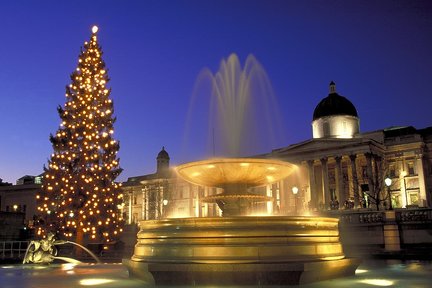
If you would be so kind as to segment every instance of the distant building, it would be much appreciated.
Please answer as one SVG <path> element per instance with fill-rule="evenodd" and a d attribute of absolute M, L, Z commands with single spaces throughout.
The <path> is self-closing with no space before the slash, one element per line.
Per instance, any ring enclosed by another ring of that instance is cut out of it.
<path fill-rule="evenodd" d="M 170 158 L 164 146 L 157 156 L 156 168 L 156 173 L 133 177 L 128 178 L 127 181 L 122 184 L 124 201 L 122 212 L 128 224 L 137 223 L 141 220 L 149 220 L 158 219 L 166 217 L 200 217 L 219 216 L 220 212 L 216 204 L 205 204 L 201 203 L 200 198 L 207 196 L 211 193 L 216 193 L 216 188 L 201 187 L 191 184 L 179 178 L 169 165 Z"/>
<path fill-rule="evenodd" d="M 417 129 L 413 127 L 392 127 L 370 132 L 360 133 L 360 118 L 354 105 L 345 97 L 337 94 L 335 82 L 331 82 L 329 94 L 318 103 L 312 117 L 312 139 L 274 150 L 262 157 L 284 160 L 298 165 L 298 171 L 281 181 L 268 186 L 251 189 L 251 191 L 272 197 L 273 201 L 256 205 L 258 212 L 287 215 L 301 212 L 334 209 L 381 209 L 415 207 L 432 207 L 432 127 Z M 167 216 L 201 217 L 220 216 L 220 211 L 216 204 L 200 203 L 202 197 L 221 192 L 213 188 L 196 186 L 179 179 L 169 167 L 169 155 L 163 148 L 157 158 L 157 173 L 129 178 L 123 185 L 125 199 L 123 213 L 129 223 L 135 223 L 141 220 L 157 219 Z M 391 185 L 386 187 L 385 178 L 391 179 Z"/>
<path fill-rule="evenodd" d="M 25 225 L 33 226 L 33 217 L 35 214 L 37 209 L 36 202 L 36 195 L 39 190 L 41 186 L 41 175 L 35 176 L 26 175 L 20 178 L 16 181 L 16 185 L 0 185 L 0 211 L 7 212 L 19 212 L 24 214 Z"/>
<path fill-rule="evenodd" d="M 8 186 L 13 185 L 11 183 L 7 182 L 3 182 L 3 179 L 0 178 L 0 186 Z"/>

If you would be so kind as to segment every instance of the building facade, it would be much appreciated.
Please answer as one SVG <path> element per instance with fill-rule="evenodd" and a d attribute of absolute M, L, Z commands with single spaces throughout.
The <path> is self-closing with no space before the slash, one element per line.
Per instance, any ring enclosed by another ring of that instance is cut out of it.
<path fill-rule="evenodd" d="M 360 132 L 360 118 L 354 105 L 345 97 L 337 94 L 335 82 L 331 82 L 328 96 L 323 98 L 315 108 L 312 119 L 312 138 L 308 140 L 275 150 L 259 157 L 273 158 L 290 162 L 298 165 L 298 170 L 282 181 L 264 187 L 250 188 L 251 192 L 272 197 L 273 201 L 255 204 L 257 214 L 277 214 L 290 215 L 298 213 L 314 213 L 320 210 L 339 209 L 370 209 L 377 210 L 416 207 L 432 207 L 432 127 L 417 129 L 413 127 L 393 127 L 364 133 Z M 163 148 L 157 158 L 157 172 L 153 174 L 129 178 L 123 185 L 125 201 L 123 212 L 129 223 L 135 223 L 140 220 L 159 219 L 165 217 L 209 217 L 220 216 L 221 212 L 215 204 L 200 203 L 200 198 L 222 192 L 215 188 L 195 186 L 180 179 L 169 166 L 169 154 Z"/>
<path fill-rule="evenodd" d="M 41 186 L 41 175 L 35 176 L 26 175 L 20 178 L 16 181 L 16 185 L 0 185 L 0 211 L 7 212 L 15 212 L 24 214 L 25 225 L 31 227 L 33 226 L 33 219 L 37 211 L 36 206 L 36 193 L 40 190 Z"/>
<path fill-rule="evenodd" d="M 137 223 L 141 220 L 151 220 L 169 217 L 209 217 L 220 216 L 220 212 L 216 204 L 201 203 L 200 199 L 217 192 L 216 188 L 202 187 L 191 184 L 177 177 L 176 173 L 169 165 L 170 158 L 164 146 L 157 156 L 156 168 L 156 173 L 128 178 L 126 182 L 122 183 L 124 202 L 121 209 L 124 218 L 128 224 L 132 224 Z"/>

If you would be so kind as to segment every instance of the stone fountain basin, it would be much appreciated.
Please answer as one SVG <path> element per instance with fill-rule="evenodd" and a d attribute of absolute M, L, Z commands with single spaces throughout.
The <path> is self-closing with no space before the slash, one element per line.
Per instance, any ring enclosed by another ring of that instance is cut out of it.
<path fill-rule="evenodd" d="M 282 216 L 256 217 L 188 218 L 141 221 L 133 257 L 123 262 L 128 268 L 131 275 L 140 278 L 151 273 L 157 285 L 298 285 L 343 276 L 352 275 L 359 264 L 359 260 L 346 258 L 339 240 L 338 219 L 319 217 L 293 216 Z"/>
<path fill-rule="evenodd" d="M 238 184 L 244 184 L 250 187 L 266 185 L 280 180 L 290 175 L 297 166 L 290 163 L 274 159 L 246 158 L 214 158 L 206 160 L 183 164 L 176 167 L 177 173 L 185 180 L 191 183 L 204 186 L 225 188 L 227 185 Z"/>

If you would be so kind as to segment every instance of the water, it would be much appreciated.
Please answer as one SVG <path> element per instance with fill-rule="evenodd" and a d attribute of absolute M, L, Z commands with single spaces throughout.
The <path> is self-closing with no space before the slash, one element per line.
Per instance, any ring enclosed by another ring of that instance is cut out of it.
<path fill-rule="evenodd" d="M 62 260 L 69 263 L 73 264 L 77 264 L 81 263 L 80 261 L 72 258 L 53 255 L 55 247 L 57 245 L 71 244 L 81 248 L 89 254 L 96 262 L 100 264 L 101 262 L 97 256 L 91 251 L 85 247 L 75 242 L 71 241 L 59 240 L 55 240 L 52 233 L 50 233 L 52 236 L 46 239 L 31 241 L 27 249 L 23 260 L 23 264 L 30 263 L 49 264 L 55 259 Z M 38 257 L 36 257 L 36 261 L 32 256 L 39 253 Z M 36 244 L 40 244 L 39 248 L 36 248 Z"/>
<path fill-rule="evenodd" d="M 148 284 L 140 280 L 129 278 L 126 268 L 120 264 L 86 264 L 82 265 L 62 264 L 47 265 L 0 265 L 0 287 L 5 288 L 23 288 L 27 287 L 38 288 L 55 288 L 60 287 L 65 288 L 94 286 L 107 288 L 136 287 L 151 287 Z M 386 260 L 375 260 L 373 261 L 366 261 L 358 268 L 355 276 L 325 281 L 298 286 L 304 288 L 325 288 L 329 287 L 336 288 L 340 287 L 361 288 L 386 287 L 421 288 L 432 287 L 432 262 L 410 261 L 406 262 Z M 237 286 L 229 286 L 233 288 Z"/>
<path fill-rule="evenodd" d="M 222 59 L 219 70 L 215 73 L 206 68 L 199 74 L 189 108 L 185 134 L 185 140 L 194 139 L 194 143 L 184 143 L 185 147 L 193 148 L 196 157 L 196 147 L 206 149 L 205 157 L 199 158 L 216 157 L 236 157 L 259 154 L 269 151 L 276 146 L 282 131 L 278 107 L 272 86 L 265 70 L 253 55 L 249 55 L 242 68 L 239 58 L 236 54 L 232 54 L 226 59 Z M 202 135 L 207 135 L 207 139 L 203 139 Z"/>
<path fill-rule="evenodd" d="M 330 287 L 334 288 L 343 287 L 357 288 L 376 287 L 388 287 L 415 288 L 432 287 L 432 262 L 408 261 L 404 262 L 397 260 L 386 260 L 378 261 L 365 261 L 357 270 L 355 275 L 350 277 L 329 280 L 300 286 L 304 288 L 325 288 Z"/>

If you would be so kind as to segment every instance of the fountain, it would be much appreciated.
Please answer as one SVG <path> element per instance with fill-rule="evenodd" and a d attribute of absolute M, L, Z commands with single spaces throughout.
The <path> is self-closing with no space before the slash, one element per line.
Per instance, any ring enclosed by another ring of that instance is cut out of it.
<path fill-rule="evenodd" d="M 261 186 L 278 181 L 288 176 L 297 166 L 283 161 L 254 158 L 217 158 L 213 159 L 189 163 L 178 166 L 176 169 L 179 175 L 188 182 L 198 185 L 223 188 L 224 192 L 220 194 L 212 195 L 202 199 L 203 202 L 212 203 L 217 203 L 222 212 L 224 217 L 231 216 L 243 216 L 250 215 L 252 211 L 252 204 L 255 202 L 261 202 L 272 201 L 271 197 L 246 192 L 249 187 Z"/>
<path fill-rule="evenodd" d="M 215 218 L 185 218 L 141 221 L 133 257 L 122 262 L 128 267 L 130 275 L 148 280 L 153 278 L 156 285 L 293 285 L 318 281 L 342 276 L 353 275 L 359 264 L 359 260 L 346 258 L 339 240 L 338 220 L 333 218 L 298 216 L 249 216 L 254 202 L 259 202 L 272 200 L 265 196 L 251 193 L 247 190 L 251 187 L 266 185 L 279 181 L 292 173 L 297 167 L 290 163 L 274 159 L 244 158 L 236 156 L 242 151 L 240 144 L 245 134 L 243 124 L 248 123 L 241 116 L 250 114 L 247 110 L 248 97 L 251 92 L 251 71 L 264 71 L 253 67 L 255 60 L 249 63 L 243 70 L 239 72 L 238 57 L 231 55 L 227 61 L 222 61 L 220 70 L 212 79 L 214 94 L 220 111 L 224 112 L 220 126 L 225 129 L 229 158 L 216 158 L 183 164 L 176 169 L 179 176 L 185 180 L 197 185 L 223 188 L 222 193 L 206 197 L 202 201 L 217 203 L 222 212 L 223 217 Z"/>
<path fill-rule="evenodd" d="M 23 264 L 29 263 L 42 264 L 48 264 L 52 263 L 56 259 L 65 261 L 65 262 L 73 264 L 81 264 L 80 261 L 69 257 L 57 256 L 58 252 L 56 246 L 58 245 L 71 244 L 81 248 L 85 251 L 99 264 L 102 262 L 99 259 L 95 254 L 85 247 L 79 244 L 72 241 L 60 240 L 56 240 L 53 233 L 49 232 L 46 239 L 38 240 L 34 240 L 30 241 L 23 259 Z"/>

